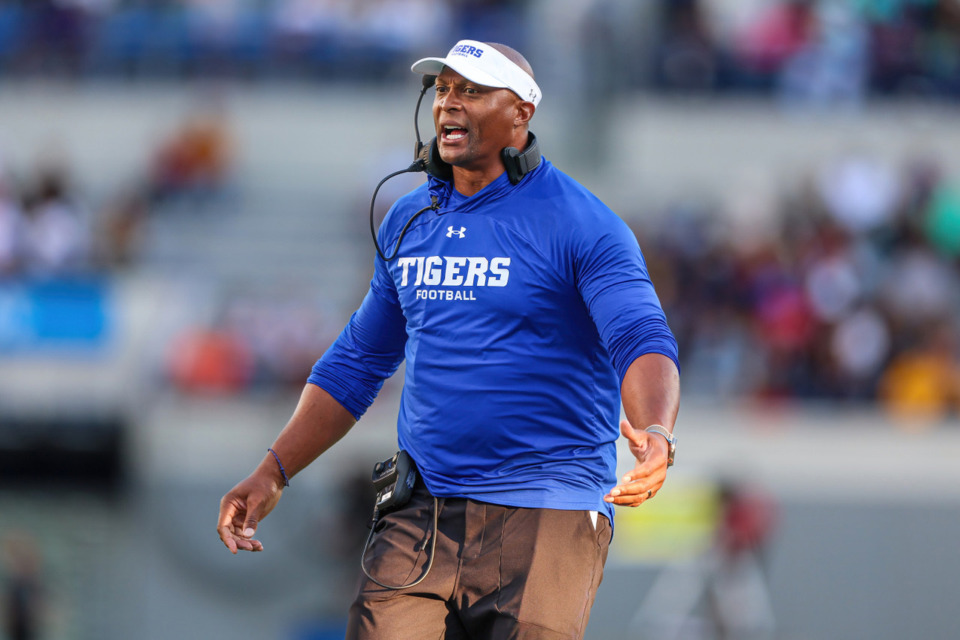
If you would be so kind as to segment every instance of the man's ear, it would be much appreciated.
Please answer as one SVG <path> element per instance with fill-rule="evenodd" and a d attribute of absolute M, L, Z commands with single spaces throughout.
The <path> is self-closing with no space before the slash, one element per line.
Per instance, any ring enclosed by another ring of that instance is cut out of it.
<path fill-rule="evenodd" d="M 535 113 L 536 107 L 532 102 L 524 101 L 519 101 L 517 105 L 517 110 L 514 125 L 516 127 L 527 125 Z"/>

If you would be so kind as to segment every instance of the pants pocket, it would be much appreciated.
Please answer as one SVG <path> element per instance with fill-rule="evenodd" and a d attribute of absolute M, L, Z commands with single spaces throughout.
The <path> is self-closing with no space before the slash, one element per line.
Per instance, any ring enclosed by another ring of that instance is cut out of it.
<path fill-rule="evenodd" d="M 582 636 L 602 573 L 607 547 L 599 541 L 606 539 L 609 543 L 609 523 L 601 514 L 595 530 L 588 511 L 566 511 L 546 509 L 515 509 L 505 515 L 503 526 L 498 610 L 526 625 L 533 625 L 558 633 L 563 638 L 578 638 Z"/>

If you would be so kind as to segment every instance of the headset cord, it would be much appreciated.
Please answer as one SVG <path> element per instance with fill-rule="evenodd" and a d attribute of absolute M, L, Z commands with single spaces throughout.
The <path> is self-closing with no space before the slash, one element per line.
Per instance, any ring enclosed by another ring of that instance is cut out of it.
<path fill-rule="evenodd" d="M 389 258 L 385 256 L 378 243 L 374 221 L 374 205 L 377 194 L 383 184 L 391 178 L 404 173 L 423 172 L 427 170 L 427 162 L 419 156 L 423 147 L 419 130 L 418 116 L 421 103 L 427 90 L 434 85 L 436 77 L 424 75 L 422 79 L 422 87 L 416 105 L 414 117 L 415 134 L 417 139 L 415 152 L 416 160 L 405 169 L 390 174 L 380 181 L 374 191 L 371 201 L 369 215 L 370 229 L 373 242 L 379 257 L 386 262 L 393 260 L 397 255 L 401 241 L 414 219 L 426 211 L 440 209 L 436 196 L 431 196 L 431 204 L 415 213 L 406 224 L 397 239 L 393 254 Z"/>
<path fill-rule="evenodd" d="M 370 230 L 373 241 L 378 255 L 383 261 L 388 262 L 396 258 L 399 251 L 400 243 L 415 219 L 428 210 L 436 210 L 440 208 L 436 196 L 431 195 L 431 204 L 417 211 L 407 222 L 403 228 L 396 242 L 392 255 L 387 258 L 378 243 L 376 229 L 374 223 L 374 207 L 377 194 L 381 187 L 388 179 L 404 173 L 424 171 L 422 160 L 417 160 L 406 169 L 392 173 L 381 180 L 374 191 L 370 206 L 369 214 Z"/>
<path fill-rule="evenodd" d="M 435 552 L 436 542 L 438 535 L 438 500 L 434 495 L 433 500 L 433 533 L 431 541 L 430 556 L 423 574 L 416 581 L 403 585 L 397 586 L 384 584 L 371 576 L 365 566 L 365 556 L 368 549 L 374 533 L 379 515 L 377 507 L 374 508 L 373 519 L 368 536 L 365 543 L 361 557 L 361 568 L 366 577 L 381 587 L 392 590 L 399 590 L 409 588 L 417 585 L 425 579 L 431 570 L 435 557 Z"/>

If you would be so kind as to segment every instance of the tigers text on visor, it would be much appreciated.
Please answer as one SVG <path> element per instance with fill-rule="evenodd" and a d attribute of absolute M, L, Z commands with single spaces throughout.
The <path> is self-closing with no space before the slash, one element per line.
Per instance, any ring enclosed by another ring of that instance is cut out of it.
<path fill-rule="evenodd" d="M 489 87 L 510 89 L 523 100 L 531 102 L 537 107 L 541 98 L 541 91 L 532 77 L 517 65 L 493 47 L 485 43 L 471 40 L 460 40 L 449 52 L 445 58 L 426 58 L 419 60 L 412 65 L 411 71 L 427 75 L 439 75 L 446 65 L 467 79 L 478 84 Z"/>

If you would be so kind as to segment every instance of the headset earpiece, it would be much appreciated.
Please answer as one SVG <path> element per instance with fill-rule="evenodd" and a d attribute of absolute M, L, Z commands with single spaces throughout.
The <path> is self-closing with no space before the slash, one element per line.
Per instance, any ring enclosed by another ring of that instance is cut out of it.
<path fill-rule="evenodd" d="M 425 172 L 430 175 L 444 181 L 452 181 L 453 177 L 452 167 L 441 159 L 439 152 L 436 138 L 435 137 L 427 143 L 418 145 L 417 161 L 421 162 Z"/>
<path fill-rule="evenodd" d="M 532 131 L 528 136 L 528 143 L 523 152 L 513 147 L 506 147 L 501 152 L 501 158 L 507 172 L 510 182 L 514 185 L 518 184 L 523 177 L 538 166 L 541 160 L 541 156 L 537 140 Z"/>

